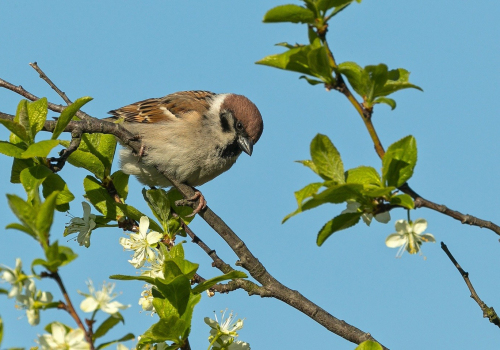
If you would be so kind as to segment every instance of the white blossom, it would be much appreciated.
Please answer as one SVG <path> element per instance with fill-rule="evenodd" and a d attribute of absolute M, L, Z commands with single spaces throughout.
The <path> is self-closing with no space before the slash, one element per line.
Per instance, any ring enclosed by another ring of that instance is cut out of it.
<path fill-rule="evenodd" d="M 90 345 L 85 340 L 85 332 L 81 329 L 70 329 L 68 332 L 65 326 L 56 322 L 51 325 L 51 333 L 39 336 L 38 341 L 42 350 L 86 350 L 90 349 Z"/>
<path fill-rule="evenodd" d="M 157 250 L 155 247 L 164 236 L 160 233 L 155 231 L 147 232 L 149 227 L 149 218 L 146 216 L 141 216 L 139 227 L 139 232 L 130 234 L 128 238 L 121 237 L 119 241 L 125 250 L 133 250 L 134 254 L 132 260 L 128 260 L 135 268 L 139 268 L 143 266 L 146 260 L 153 261 L 155 258 Z"/>
<path fill-rule="evenodd" d="M 400 258 L 406 249 L 410 254 L 417 254 L 420 250 L 420 246 L 425 242 L 435 242 L 435 239 L 433 235 L 429 233 L 422 234 L 427 228 L 427 221 L 424 219 L 418 219 L 413 222 L 405 220 L 398 220 L 395 224 L 395 226 L 397 233 L 390 234 L 386 239 L 386 245 L 391 248 L 395 248 L 400 247 L 396 256 Z"/>
<path fill-rule="evenodd" d="M 90 236 L 92 231 L 96 225 L 95 221 L 96 215 L 90 213 L 91 209 L 90 205 L 86 202 L 82 202 L 84 217 L 82 218 L 75 217 L 70 220 L 70 224 L 66 228 L 64 236 L 74 233 L 78 232 L 77 241 L 80 245 L 80 246 L 84 245 L 88 248 L 90 245 Z"/>
<path fill-rule="evenodd" d="M 79 293 L 87 297 L 80 303 L 80 308 L 85 312 L 92 312 L 99 309 L 109 314 L 114 314 L 121 309 L 127 309 L 131 305 L 124 305 L 117 301 L 112 301 L 116 297 L 116 293 L 113 294 L 113 290 L 116 284 L 112 283 L 103 283 L 102 290 L 96 291 L 91 280 L 87 283 L 90 293 L 91 294 Z"/>

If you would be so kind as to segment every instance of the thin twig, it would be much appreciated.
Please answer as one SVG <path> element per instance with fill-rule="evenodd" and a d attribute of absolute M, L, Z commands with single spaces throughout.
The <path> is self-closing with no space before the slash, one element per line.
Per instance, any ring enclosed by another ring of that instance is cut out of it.
<path fill-rule="evenodd" d="M 500 327 L 500 320 L 493 307 L 489 307 L 480 299 L 471 282 L 469 278 L 469 273 L 463 270 L 462 268 L 444 243 L 445 242 L 441 242 L 441 247 L 448 257 L 452 262 L 455 266 L 463 278 L 468 288 L 471 293 L 470 297 L 475 300 L 483 312 L 483 317 L 488 318 L 490 322 Z"/>
<path fill-rule="evenodd" d="M 80 329 L 84 330 L 86 340 L 89 344 L 91 350 L 95 350 L 93 343 L 92 337 L 87 330 L 83 324 L 81 320 L 73 306 L 72 302 L 66 289 L 58 272 L 47 273 L 46 272 L 41 273 L 41 277 L 48 277 L 54 279 L 58 285 L 63 295 L 66 302 L 64 308 L 71 316 L 75 321 Z"/>
<path fill-rule="evenodd" d="M 66 94 L 57 87 L 48 77 L 41 69 L 38 65 L 37 62 L 32 62 L 34 63 L 29 63 L 30 66 L 37 71 L 42 79 L 47 82 L 48 85 L 65 101 L 67 105 L 69 105 L 73 102 L 66 96 Z"/>

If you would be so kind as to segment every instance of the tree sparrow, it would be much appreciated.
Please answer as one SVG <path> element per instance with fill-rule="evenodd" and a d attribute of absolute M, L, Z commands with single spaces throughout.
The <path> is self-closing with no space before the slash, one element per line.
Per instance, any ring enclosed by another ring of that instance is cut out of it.
<path fill-rule="evenodd" d="M 155 167 L 164 172 L 171 178 L 191 186 L 199 186 L 211 180 L 229 169 L 235 162 L 242 151 L 251 156 L 253 150 L 253 146 L 259 139 L 263 130 L 263 123 L 261 115 L 255 104 L 242 95 L 230 94 L 217 94 L 206 91 L 184 91 L 171 94 L 161 98 L 153 98 L 138 102 L 109 112 L 112 116 L 107 120 L 112 121 L 119 120 L 126 129 L 140 138 L 146 151 L 137 158 L 128 147 L 120 151 L 121 168 L 125 173 L 136 176 L 141 183 L 151 186 L 167 187 L 173 185 Z M 196 194 L 192 199 L 201 198 L 195 214 L 206 206 L 206 202 L 200 192 L 196 190 Z"/>

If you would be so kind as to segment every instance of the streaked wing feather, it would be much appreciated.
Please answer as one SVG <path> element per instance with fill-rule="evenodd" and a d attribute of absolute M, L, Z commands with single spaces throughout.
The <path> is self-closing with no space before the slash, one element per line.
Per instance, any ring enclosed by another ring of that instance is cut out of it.
<path fill-rule="evenodd" d="M 216 94 L 206 91 L 184 91 L 171 94 L 161 98 L 153 98 L 134 103 L 109 112 L 113 119 L 122 119 L 126 122 L 135 123 L 153 123 L 165 121 L 180 117 L 185 113 L 193 111 L 203 114 L 210 108 L 209 100 Z"/>

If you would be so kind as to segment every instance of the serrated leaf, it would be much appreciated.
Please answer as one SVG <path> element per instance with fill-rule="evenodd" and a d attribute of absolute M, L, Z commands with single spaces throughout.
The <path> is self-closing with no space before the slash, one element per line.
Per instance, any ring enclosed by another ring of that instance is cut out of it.
<path fill-rule="evenodd" d="M 339 153 L 329 138 L 325 135 L 317 134 L 311 143 L 310 147 L 311 157 L 320 176 L 325 180 L 332 180 L 338 183 L 344 183 L 344 170 L 342 161 Z"/>
<path fill-rule="evenodd" d="M 379 174 L 373 167 L 365 166 L 361 166 L 356 168 L 350 169 L 345 172 L 346 183 L 354 183 L 370 185 L 374 185 L 379 187 L 383 186 L 382 185 L 381 179 Z"/>
<path fill-rule="evenodd" d="M 93 339 L 94 341 L 99 338 L 107 334 L 107 332 L 115 326 L 120 322 L 125 323 L 125 321 L 122 315 L 118 312 L 115 312 L 117 313 L 111 315 L 99 325 L 99 327 L 94 331 L 93 335 Z"/>
<path fill-rule="evenodd" d="M 28 132 L 32 140 L 34 140 L 37 133 L 43 129 L 46 119 L 48 111 L 48 103 L 46 98 L 42 98 L 36 101 L 27 103 L 27 109 L 30 128 L 29 126 Z"/>
<path fill-rule="evenodd" d="M 167 224 L 170 214 L 171 209 L 170 202 L 167 197 L 167 193 L 162 189 L 151 189 L 149 190 L 143 189 L 142 192 L 144 198 L 154 215 L 159 221 L 163 228 L 163 232 L 167 232 Z"/>
<path fill-rule="evenodd" d="M 198 285 L 192 289 L 192 293 L 194 294 L 198 294 L 210 288 L 216 284 L 223 281 L 228 280 L 239 278 L 248 278 L 248 277 L 244 272 L 238 271 L 235 270 L 220 276 L 216 277 L 206 280 Z"/>
<path fill-rule="evenodd" d="M 391 110 L 394 110 L 396 107 L 396 102 L 394 99 L 383 97 L 377 97 L 373 102 L 373 104 L 381 104 L 381 103 L 389 105 L 391 108 Z"/>
<path fill-rule="evenodd" d="M 337 216 L 333 219 L 326 223 L 323 227 L 319 232 L 317 238 L 317 245 L 321 246 L 325 241 L 328 238 L 334 233 L 339 231 L 353 226 L 358 223 L 363 213 L 359 212 L 354 213 L 349 213 L 341 214 Z"/>
<path fill-rule="evenodd" d="M 8 120 L 0 119 L 0 124 L 4 125 L 6 128 L 23 141 L 28 142 L 29 138 L 26 129 L 20 124 L 14 121 L 10 120 Z"/>
<path fill-rule="evenodd" d="M 29 143 L 32 143 L 34 139 L 33 135 L 31 134 L 30 127 L 30 121 L 28 115 L 28 111 L 27 107 L 28 101 L 26 100 L 21 100 L 17 107 L 16 114 L 14 121 L 19 123 L 27 132 L 29 139 Z"/>
<path fill-rule="evenodd" d="M 22 148 L 16 145 L 9 142 L 4 141 L 0 141 L 0 153 L 11 157 L 20 158 L 23 153 L 25 150 Z"/>
<path fill-rule="evenodd" d="M 388 79 L 388 69 L 387 65 L 383 64 L 377 65 L 367 65 L 364 69 L 367 73 L 369 77 L 369 83 L 366 89 L 367 93 L 365 97 L 367 102 L 371 103 L 375 97 L 379 96 L 378 92 L 382 90 L 383 87 L 386 83 Z"/>
<path fill-rule="evenodd" d="M 417 150 L 416 141 L 413 136 L 410 135 L 390 145 L 385 154 L 382 161 L 382 169 L 383 183 L 387 186 L 392 186 L 399 187 L 405 183 L 413 174 L 417 159 Z"/>
<path fill-rule="evenodd" d="M 390 198 L 390 204 L 394 205 L 398 205 L 408 209 L 414 209 L 415 206 L 413 198 L 410 195 L 406 194 L 400 194 Z"/>
<path fill-rule="evenodd" d="M 173 316 L 180 317 L 180 316 L 177 310 L 168 299 L 164 298 L 163 295 L 160 297 L 154 298 L 153 301 L 153 305 L 155 310 L 160 318 L 167 318 L 171 316 Z"/>
<path fill-rule="evenodd" d="M 86 97 L 82 97 L 73 102 L 73 103 L 64 109 L 57 120 L 57 122 L 53 132 L 52 139 L 57 139 L 64 130 L 79 109 L 88 102 L 92 100 L 92 98 L 87 96 Z"/>
<path fill-rule="evenodd" d="M 43 140 L 36 143 L 30 145 L 18 158 L 24 158 L 24 159 L 36 157 L 47 157 L 52 149 L 59 145 L 59 140 Z"/>
<path fill-rule="evenodd" d="M 273 8 L 268 11 L 265 15 L 263 19 L 264 23 L 288 22 L 297 23 L 308 23 L 312 24 L 315 19 L 315 14 L 311 10 L 297 5 L 289 4 L 287 5 L 281 5 Z"/>

